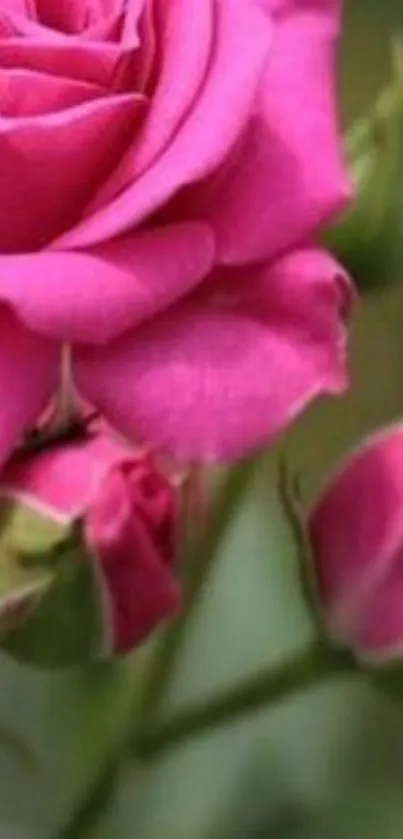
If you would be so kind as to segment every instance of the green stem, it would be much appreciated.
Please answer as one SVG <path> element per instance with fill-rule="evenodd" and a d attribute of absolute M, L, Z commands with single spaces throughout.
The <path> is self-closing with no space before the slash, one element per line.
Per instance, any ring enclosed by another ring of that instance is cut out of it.
<path fill-rule="evenodd" d="M 151 665 L 138 710 L 139 729 L 149 728 L 158 714 L 167 688 L 173 674 L 177 659 L 181 650 L 187 628 L 202 591 L 214 565 L 222 541 L 245 493 L 255 473 L 259 461 L 256 457 L 244 461 L 228 474 L 219 490 L 213 506 L 210 520 L 205 531 L 195 544 L 191 545 L 183 567 L 183 604 L 180 615 L 163 637 Z"/>
<path fill-rule="evenodd" d="M 287 662 L 261 672 L 199 706 L 189 708 L 181 712 L 147 732 L 140 732 L 134 743 L 134 750 L 138 757 L 145 759 L 154 759 L 167 750 L 177 746 L 196 736 L 232 722 L 249 714 L 274 705 L 324 681 L 339 676 L 346 676 L 357 671 L 357 667 L 350 654 L 343 651 L 333 650 L 320 643 L 314 645 Z"/>
<path fill-rule="evenodd" d="M 95 827 L 111 802 L 124 761 L 132 759 L 132 741 L 127 734 L 137 716 L 139 730 L 150 727 L 158 711 L 184 638 L 188 621 L 198 600 L 199 594 L 212 568 L 222 540 L 238 506 L 253 477 L 258 460 L 254 458 L 246 461 L 230 472 L 219 490 L 208 527 L 193 549 L 193 554 L 184 567 L 184 591 L 182 612 L 172 629 L 168 630 L 157 650 L 156 655 L 151 665 L 144 692 L 139 705 L 137 692 L 127 718 L 122 722 L 114 742 L 110 746 L 94 777 L 84 791 L 83 796 L 60 830 L 55 833 L 52 839 L 84 839 L 90 829 Z"/>
<path fill-rule="evenodd" d="M 235 722 L 250 714 L 263 709 L 268 709 L 332 678 L 345 677 L 358 672 L 356 663 L 348 652 L 332 649 L 319 641 L 276 667 L 264 670 L 201 704 L 189 707 L 148 730 L 139 732 L 132 742 L 127 736 L 127 728 L 123 726 L 118 739 L 113 745 L 92 784 L 86 789 L 84 797 L 62 829 L 56 833 L 52 839 L 82 839 L 90 829 L 94 828 L 109 805 L 124 761 L 134 756 L 143 761 L 156 760 L 165 752 L 184 744 L 189 740 L 218 728 Z"/>
<path fill-rule="evenodd" d="M 104 763 L 99 773 L 86 789 L 83 799 L 79 802 L 62 827 L 52 834 L 52 839 L 84 839 L 90 830 L 94 829 L 98 824 L 102 816 L 111 802 L 119 775 L 121 762 L 121 756 L 124 752 L 119 742 L 119 750 L 113 750 Z"/>

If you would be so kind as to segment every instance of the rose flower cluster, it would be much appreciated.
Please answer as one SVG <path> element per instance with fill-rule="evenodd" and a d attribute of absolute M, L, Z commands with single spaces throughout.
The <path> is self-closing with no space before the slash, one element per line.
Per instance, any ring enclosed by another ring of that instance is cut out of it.
<path fill-rule="evenodd" d="M 99 587 L 113 627 L 114 649 L 128 649 L 172 609 L 177 600 L 172 557 L 177 487 L 151 459 L 138 466 L 143 446 L 167 452 L 181 463 L 233 459 L 273 438 L 319 393 L 337 393 L 345 388 L 345 317 L 350 301 L 350 286 L 343 270 L 319 243 L 318 233 L 349 198 L 336 115 L 334 61 L 340 27 L 341 2 L 331 0 L 0 0 L 0 392 L 0 461 L 8 464 L 3 484 L 6 496 L 11 486 L 43 512 L 71 516 L 65 496 L 75 484 L 74 459 L 83 457 L 83 485 L 77 493 L 76 516 L 84 521 L 85 547 L 99 565 Z M 61 390 L 61 358 L 68 347 L 70 387 L 78 402 L 99 413 L 108 432 L 91 430 L 78 455 L 75 442 L 22 459 L 16 451 Z M 133 463 L 103 468 L 103 447 L 126 446 L 116 435 L 131 443 Z M 158 490 L 157 513 L 144 500 L 143 473 Z M 9 617 L 11 596 L 4 593 L 4 613 Z"/>

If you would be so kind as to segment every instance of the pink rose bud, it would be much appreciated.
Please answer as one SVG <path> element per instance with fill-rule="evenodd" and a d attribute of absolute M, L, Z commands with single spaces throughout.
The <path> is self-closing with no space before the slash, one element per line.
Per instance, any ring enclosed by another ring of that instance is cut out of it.
<path fill-rule="evenodd" d="M 35 454 L 19 454 L 3 470 L 0 481 L 0 633 L 2 647 L 21 660 L 40 665 L 59 666 L 130 651 L 175 610 L 178 604 L 178 586 L 174 569 L 177 529 L 177 497 L 174 486 L 149 451 L 131 449 L 103 429 L 93 428 L 81 439 L 63 443 Z"/>
<path fill-rule="evenodd" d="M 328 631 L 336 641 L 351 648 L 359 659 L 370 661 L 392 660 L 402 656 L 403 652 L 403 423 L 382 431 L 371 437 L 349 457 L 324 492 L 311 514 L 309 524 L 319 597 Z"/>

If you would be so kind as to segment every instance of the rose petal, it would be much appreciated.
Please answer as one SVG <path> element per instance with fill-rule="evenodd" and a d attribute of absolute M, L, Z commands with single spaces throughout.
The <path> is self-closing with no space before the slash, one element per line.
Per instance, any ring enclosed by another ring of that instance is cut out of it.
<path fill-rule="evenodd" d="M 67 35 L 62 29 L 52 28 L 41 21 L 34 7 L 30 5 L 30 12 L 29 16 L 15 12 L 8 12 L 1 7 L 0 12 L 0 18 L 2 29 L 2 34 L 8 37 L 15 35 L 36 41 L 40 40 L 45 45 L 51 43 L 59 45 L 62 53 L 64 47 L 83 46 L 81 41 L 99 41 L 98 48 L 102 46 L 102 42 L 118 43 L 124 41 L 126 47 L 130 41 L 131 48 L 138 46 L 138 36 L 136 26 L 123 38 L 123 26 L 125 11 L 122 7 L 116 9 L 107 15 L 99 17 L 82 31 Z M 31 4 L 35 4 L 35 0 L 30 0 Z"/>
<path fill-rule="evenodd" d="M 403 452 L 403 427 L 398 425 L 371 437 L 348 458 L 326 489 L 310 515 L 309 530 L 314 555 L 319 594 L 330 630 L 335 635 L 351 642 L 357 632 L 366 636 L 365 646 L 369 644 L 369 635 L 374 639 L 377 631 L 365 617 L 365 613 L 371 614 L 377 600 L 384 596 L 377 594 L 385 585 L 390 594 L 390 582 L 402 539 L 403 471 L 401 467 Z M 392 613 L 391 622 L 397 620 Z"/>
<path fill-rule="evenodd" d="M 211 269 L 214 257 L 214 241 L 209 229 L 205 224 L 189 223 L 133 235 L 113 242 L 86 253 L 46 251 L 24 255 L 0 256 L 0 299 L 12 306 L 19 318 L 32 330 L 63 341 L 102 344 L 157 313 L 194 288 Z"/>
<path fill-rule="evenodd" d="M 102 574 L 111 611 L 111 621 L 116 650 L 123 653 L 142 641 L 156 625 L 176 609 L 179 599 L 179 590 L 170 568 L 164 563 L 145 526 L 139 517 L 134 514 L 130 502 L 130 496 L 122 473 L 116 469 L 110 472 L 101 485 L 95 501 L 89 508 L 86 521 L 86 535 Z"/>
<path fill-rule="evenodd" d="M 29 12 L 31 0 L 2 0 L 1 6 L 3 11 L 14 14 L 27 15 Z"/>
<path fill-rule="evenodd" d="M 24 39 L 20 37 L 10 37 L 0 41 L 0 67 L 31 69 L 57 76 L 67 77 L 88 82 L 108 89 L 112 87 L 113 78 L 124 56 L 124 52 L 119 44 L 87 41 L 83 39 L 65 38 L 62 43 L 52 32 L 48 38 L 44 38 L 42 34 Z M 124 50 L 129 50 L 131 46 L 127 46 Z"/>
<path fill-rule="evenodd" d="M 79 105 L 105 95 L 103 89 L 91 84 L 70 79 L 55 78 L 46 73 L 16 69 L 5 70 L 0 68 L 0 90 L 1 112 L 3 117 L 14 117 L 18 118 L 23 114 L 25 118 L 59 111 Z"/>
<path fill-rule="evenodd" d="M 0 123 L 0 252 L 15 252 L 40 249 L 63 230 L 68 229 L 100 181 L 108 175 L 121 149 L 125 147 L 128 130 L 133 130 L 143 107 L 143 98 L 130 94 L 110 96 L 60 112 L 35 118 L 2 119 Z"/>
<path fill-rule="evenodd" d="M 139 46 L 135 54 L 135 65 L 134 76 L 137 80 L 137 89 L 149 93 L 154 89 L 154 81 L 153 76 L 158 74 L 158 63 L 156 60 L 156 54 L 157 46 L 155 28 L 155 2 L 149 2 L 145 1 L 144 8 L 138 17 L 138 21 L 136 27 L 136 32 L 138 29 Z M 123 30 L 122 37 L 124 43 L 132 30 L 131 7 L 127 9 Z"/>
<path fill-rule="evenodd" d="M 65 248 L 92 244 L 117 235 L 138 224 L 175 194 L 181 187 L 205 177 L 225 158 L 238 138 L 250 114 L 262 68 L 268 51 L 270 27 L 266 18 L 249 0 L 228 0 L 216 4 L 216 22 L 213 54 L 204 86 L 180 129 L 164 153 L 140 178 L 105 208 L 89 215 L 74 230 L 62 237 L 60 244 Z"/>
<path fill-rule="evenodd" d="M 149 0 L 132 0 L 129 4 L 123 0 L 122 5 L 122 10 L 124 13 L 124 17 L 122 35 L 123 42 L 133 40 L 133 33 L 137 34 L 141 27 L 141 21 L 143 16 L 147 15 L 148 8 L 152 6 L 155 0 L 150 3 Z M 141 38 L 138 39 L 138 44 L 141 45 Z"/>
<path fill-rule="evenodd" d="M 361 607 L 357 603 L 357 622 L 351 628 L 348 640 L 361 658 L 378 662 L 402 657 L 403 650 L 403 556 L 401 548 L 398 553 L 394 555 L 388 575 L 380 581 L 376 589 L 370 592 Z"/>
<path fill-rule="evenodd" d="M 334 87 L 334 57 L 339 14 L 339 3 L 302 0 L 291 2 L 284 1 L 274 5 L 281 10 L 274 24 L 273 42 L 256 112 L 244 141 L 225 180 L 219 175 L 206 190 L 201 206 L 217 231 L 222 262 L 227 263 L 240 263 L 271 258 L 306 239 L 344 205 L 351 194 L 342 157 Z M 193 199 L 197 202 L 197 191 Z"/>
<path fill-rule="evenodd" d="M 169 4 L 161 3 L 154 5 L 158 11 L 159 35 L 162 53 L 159 77 L 144 127 L 137 140 L 127 153 L 107 184 L 100 191 L 87 212 L 92 212 L 107 204 L 136 179 L 150 164 L 167 143 L 183 119 L 187 117 L 189 109 L 198 93 L 205 74 L 210 56 L 213 33 L 213 7 L 212 0 L 202 3 L 198 0 L 176 0 Z"/>
<path fill-rule="evenodd" d="M 53 518 L 65 523 L 73 522 L 78 516 L 82 516 L 90 501 L 94 498 L 102 481 L 112 467 L 134 457 L 133 451 L 107 434 L 97 434 L 78 441 L 73 440 L 67 445 L 50 448 L 30 458 L 15 457 L 1 472 L 0 491 L 1 497 L 16 497 L 27 502 L 31 508 L 39 508 Z"/>
<path fill-rule="evenodd" d="M 122 11 L 123 0 L 103 0 L 57 0 L 57 4 L 52 0 L 34 0 L 37 20 L 46 26 L 69 35 L 81 33 L 90 27 L 97 24 L 105 18 L 117 13 L 119 5 Z"/>
<path fill-rule="evenodd" d="M 59 353 L 56 343 L 38 337 L 21 326 L 6 307 L 0 307 L 0 390 L 2 397 L 0 416 L 0 464 L 3 464 L 25 431 L 34 424 L 57 387 L 59 370 Z"/>
<path fill-rule="evenodd" d="M 83 396 L 103 411 L 114 426 L 129 437 L 151 440 L 172 450 L 178 457 L 207 459 L 235 457 L 260 444 L 288 424 L 314 396 L 321 392 L 338 392 L 345 387 L 345 341 L 341 318 L 344 313 L 348 294 L 344 274 L 328 255 L 319 251 L 302 251 L 278 261 L 277 265 L 229 272 L 220 278 L 212 276 L 210 288 L 177 306 L 138 330 L 100 350 L 85 349 L 77 352 L 73 369 L 77 385 Z"/>
<path fill-rule="evenodd" d="M 338 27 L 340 22 L 340 17 L 343 4 L 343 0 L 257 0 L 260 6 L 274 16 L 280 17 L 297 11 L 305 7 L 305 10 L 314 14 L 327 14 L 329 25 Z"/>

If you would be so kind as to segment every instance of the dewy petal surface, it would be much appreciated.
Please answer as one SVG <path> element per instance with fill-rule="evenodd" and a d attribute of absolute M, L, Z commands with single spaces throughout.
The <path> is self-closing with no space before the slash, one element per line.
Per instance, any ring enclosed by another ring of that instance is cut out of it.
<path fill-rule="evenodd" d="M 282 428 L 319 392 L 339 392 L 345 385 L 345 339 L 342 321 L 349 295 L 343 273 L 330 257 L 319 251 L 300 251 L 276 264 L 212 277 L 209 290 L 203 290 L 141 328 L 100 350 L 88 348 L 77 351 L 74 367 L 76 383 L 83 396 L 104 412 L 113 425 L 129 437 L 152 441 L 169 449 L 179 457 L 209 459 L 235 457 L 262 443 Z"/>

